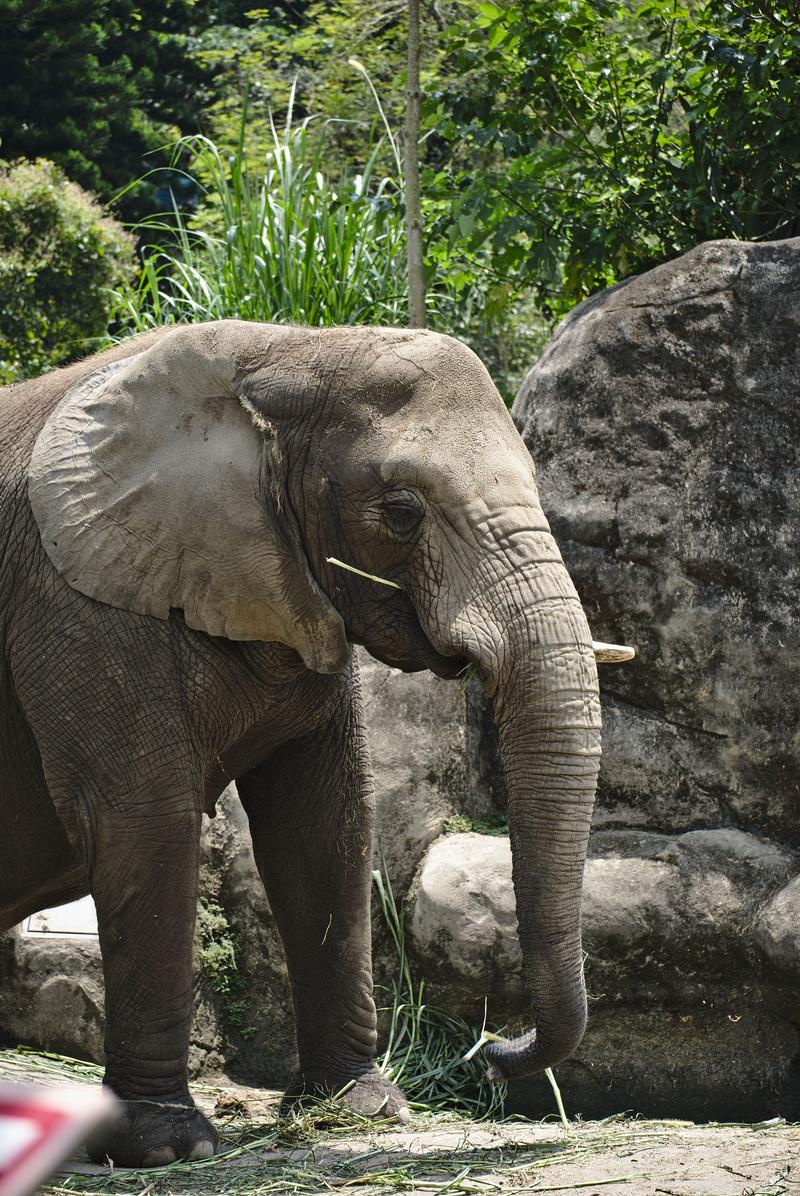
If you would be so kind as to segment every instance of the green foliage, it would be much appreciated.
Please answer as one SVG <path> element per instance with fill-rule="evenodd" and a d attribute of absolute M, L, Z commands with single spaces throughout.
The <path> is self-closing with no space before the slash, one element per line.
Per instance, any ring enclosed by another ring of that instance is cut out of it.
<path fill-rule="evenodd" d="M 464 1055 L 478 1037 L 478 1031 L 462 1020 L 426 1003 L 424 981 L 415 981 L 406 953 L 404 915 L 397 905 L 388 879 L 378 870 L 373 875 L 377 899 L 397 953 L 398 972 L 392 987 L 392 1005 L 383 1012 L 389 1015 L 389 1034 L 386 1049 L 378 1064 L 389 1079 L 400 1086 L 413 1108 L 419 1111 L 454 1110 L 478 1118 L 502 1115 L 506 1096 L 506 1084 L 493 1085 L 486 1079 L 484 1062 L 476 1055 L 465 1061 Z"/>
<path fill-rule="evenodd" d="M 194 55 L 197 30 L 210 20 L 209 0 L 0 0 L 0 77 L 4 82 L 0 111 L 0 151 L 6 159 L 46 157 L 56 162 L 72 180 L 108 199 L 155 162 L 145 157 L 180 132 L 196 131 L 209 92 L 207 71 Z M 151 188 L 144 186 L 126 195 L 125 212 L 143 214 L 143 204 L 148 204 Z"/>
<path fill-rule="evenodd" d="M 360 172 L 334 183 L 322 170 L 323 141 L 308 120 L 293 126 L 290 109 L 283 131 L 270 122 L 272 143 L 262 172 L 249 168 L 244 134 L 246 113 L 242 116 L 237 150 L 228 160 L 210 138 L 196 137 L 180 143 L 191 155 L 205 186 L 204 205 L 193 227 L 176 211 L 173 223 L 154 219 L 139 226 L 140 235 L 151 231 L 167 239 L 161 246 L 145 247 L 143 268 L 138 287 L 119 291 L 119 315 L 137 330 L 169 322 L 210 320 L 229 317 L 265 321 L 297 321 L 312 325 L 369 323 L 404 324 L 406 296 L 403 218 L 395 181 L 376 177 L 374 151 Z"/>
<path fill-rule="evenodd" d="M 255 1031 L 244 1024 L 247 1004 L 246 995 L 246 982 L 238 967 L 241 949 L 237 934 L 230 925 L 225 911 L 218 903 L 199 901 L 197 915 L 197 931 L 199 939 L 198 959 L 207 983 L 220 999 L 220 1007 L 223 1019 L 227 1027 L 238 1030 L 243 1037 L 251 1037 Z"/>
<path fill-rule="evenodd" d="M 111 288 L 122 284 L 134 275 L 133 242 L 119 225 L 107 217 L 91 197 L 66 179 L 58 168 L 45 160 L 34 163 L 20 162 L 0 168 L 0 383 L 18 381 L 66 362 L 93 349 L 106 338 Z"/>
<path fill-rule="evenodd" d="M 237 945 L 234 933 L 221 906 L 216 903 L 200 902 L 198 906 L 197 921 L 200 943 L 199 959 L 206 979 L 212 989 L 220 995 L 225 995 L 230 992 L 237 970 Z"/>
<path fill-rule="evenodd" d="M 405 106 L 407 38 L 406 0 L 375 0 L 366 7 L 361 0 L 312 0 L 299 21 L 289 21 L 273 8 L 252 6 L 250 28 L 217 27 L 204 34 L 201 59 L 212 68 L 221 96 L 209 110 L 210 132 L 221 147 L 232 150 L 238 142 L 238 119 L 242 94 L 249 85 L 253 117 L 248 138 L 252 154 L 259 155 L 270 148 L 269 111 L 285 111 L 296 92 L 298 116 L 311 115 L 334 123 L 326 131 L 325 170 L 335 176 L 347 162 L 361 162 L 371 152 L 376 113 L 370 79 L 380 97 L 392 129 L 401 127 Z M 437 24 L 427 29 L 423 84 L 432 82 L 441 67 Z M 382 166 L 393 170 L 389 146 L 384 144 Z M 352 64 L 353 58 L 363 65 L 363 72 Z"/>
<path fill-rule="evenodd" d="M 495 283 L 517 290 L 533 286 L 546 309 L 562 310 L 594 290 L 682 252 L 702 240 L 716 237 L 779 238 L 800 232 L 800 38 L 796 0 L 743 5 L 726 0 L 680 5 L 674 0 L 648 0 L 639 7 L 620 0 L 521 0 L 506 4 L 476 3 L 473 18 L 451 28 L 451 72 L 459 81 L 432 95 L 427 120 L 450 142 L 451 156 L 445 167 L 428 177 L 428 189 L 439 194 L 438 251 L 440 258 L 461 261 L 466 275 L 489 268 Z"/>
<path fill-rule="evenodd" d="M 509 832 L 508 819 L 501 815 L 491 815 L 484 819 L 471 817 L 465 814 L 458 814 L 449 818 L 444 822 L 443 829 L 444 834 L 472 832 L 494 836 L 507 835 Z"/>

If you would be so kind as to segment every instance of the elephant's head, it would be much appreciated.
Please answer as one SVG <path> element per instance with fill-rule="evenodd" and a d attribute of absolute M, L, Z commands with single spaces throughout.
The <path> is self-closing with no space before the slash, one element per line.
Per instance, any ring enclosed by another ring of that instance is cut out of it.
<path fill-rule="evenodd" d="M 45 547 L 56 567 L 75 588 L 106 603 L 162 618 L 180 607 L 189 626 L 234 639 L 280 640 L 298 651 L 309 668 L 331 672 L 346 666 L 349 638 L 390 664 L 454 676 L 472 663 L 494 701 L 504 761 L 520 939 L 533 997 L 536 1030 L 490 1050 L 494 1078 L 524 1074 L 556 1063 L 572 1051 L 583 1034 L 586 1012 L 580 931 L 580 890 L 599 759 L 600 717 L 595 663 L 587 621 L 541 509 L 529 455 L 483 365 L 458 341 L 432 333 L 358 328 L 318 330 L 226 322 L 171 330 L 153 345 L 103 368 L 68 392 L 40 435 L 31 465 L 30 496 Z M 395 584 L 387 587 L 336 567 L 331 556 Z"/>

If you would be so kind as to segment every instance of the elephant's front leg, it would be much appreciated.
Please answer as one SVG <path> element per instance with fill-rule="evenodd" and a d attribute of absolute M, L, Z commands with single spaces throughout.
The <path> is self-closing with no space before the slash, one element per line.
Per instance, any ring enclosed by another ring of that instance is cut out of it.
<path fill-rule="evenodd" d="M 405 1097 L 375 1068 L 376 1014 L 372 990 L 370 911 L 373 821 L 372 781 L 360 707 L 360 695 L 356 682 L 326 730 L 284 746 L 269 761 L 238 781 L 238 789 L 249 818 L 255 857 L 285 947 L 295 1007 L 299 1069 L 287 1091 L 284 1109 L 305 1093 L 335 1095 L 348 1107 L 365 1116 L 409 1118 Z"/>
<path fill-rule="evenodd" d="M 192 951 L 198 887 L 200 816 L 190 795 L 181 800 L 168 798 L 162 792 L 122 813 L 100 812 L 96 828 L 92 891 L 96 904 L 106 989 L 105 1082 L 121 1100 L 120 1115 L 114 1125 L 89 1145 L 94 1161 L 109 1159 L 119 1166 L 157 1166 L 182 1158 L 198 1158 L 213 1154 L 219 1135 L 195 1107 L 187 1086 L 187 1062 L 192 1012 Z"/>

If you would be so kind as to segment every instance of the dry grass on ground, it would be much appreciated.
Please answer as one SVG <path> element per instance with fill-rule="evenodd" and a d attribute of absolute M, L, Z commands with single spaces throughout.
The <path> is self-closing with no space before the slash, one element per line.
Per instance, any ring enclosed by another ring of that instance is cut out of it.
<path fill-rule="evenodd" d="M 307 1196 L 348 1190 L 369 1196 L 395 1191 L 427 1194 L 576 1192 L 583 1196 L 618 1192 L 630 1196 L 800 1196 L 800 1128 L 777 1120 L 754 1125 L 694 1125 L 686 1122 L 640 1121 L 622 1117 L 601 1122 L 573 1123 L 566 1135 L 557 1121 L 538 1123 L 514 1119 L 501 1122 L 478 1122 L 440 1115 L 415 1117 L 408 1126 L 380 1126 L 357 1120 L 344 1121 L 331 1109 L 320 1109 L 317 1119 L 277 1120 L 277 1093 L 245 1088 L 222 1079 L 192 1085 L 198 1104 L 215 1119 L 224 1136 L 224 1152 L 210 1160 L 149 1170 L 116 1172 L 76 1159 L 44 1189 L 51 1196 L 123 1196 L 260 1196 L 269 1192 Z M 98 1082 L 99 1068 L 25 1050 L 0 1050 L 0 1075 L 7 1079 Z"/>

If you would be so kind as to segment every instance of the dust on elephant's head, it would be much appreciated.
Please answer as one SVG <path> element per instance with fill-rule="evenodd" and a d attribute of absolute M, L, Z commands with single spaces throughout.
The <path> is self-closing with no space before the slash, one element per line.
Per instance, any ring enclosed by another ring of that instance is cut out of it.
<path fill-rule="evenodd" d="M 168 330 L 155 344 L 102 367 L 69 390 L 39 435 L 30 470 L 29 495 L 46 550 L 57 569 L 77 590 L 111 605 L 164 619 L 178 607 L 191 627 L 235 640 L 279 640 L 296 649 L 310 668 L 334 672 L 347 662 L 347 635 L 396 665 L 454 674 L 464 663 L 442 640 L 437 652 L 420 626 L 417 610 L 429 599 L 435 577 L 458 566 L 457 543 L 447 552 L 448 527 L 513 461 L 524 483 L 532 468 L 485 368 L 466 347 L 446 336 L 402 330 L 351 328 L 314 330 L 226 321 Z M 336 571 L 326 560 L 331 555 L 395 580 L 400 590 L 388 590 Z"/>

